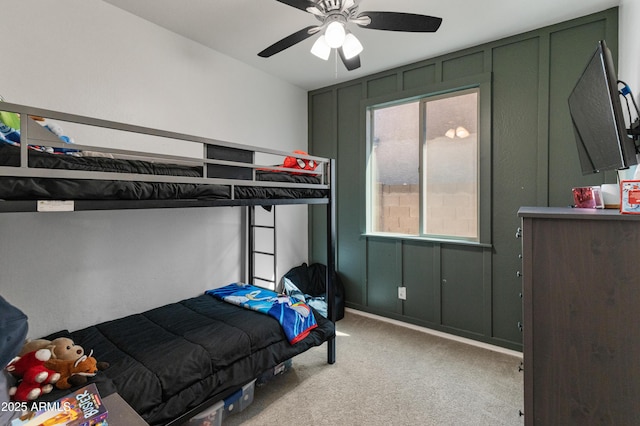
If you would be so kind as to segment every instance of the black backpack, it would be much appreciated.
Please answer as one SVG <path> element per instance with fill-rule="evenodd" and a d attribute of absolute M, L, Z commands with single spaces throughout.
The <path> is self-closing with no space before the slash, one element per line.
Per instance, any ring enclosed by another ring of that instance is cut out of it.
<path fill-rule="evenodd" d="M 300 291 L 311 296 L 318 297 L 324 297 L 325 295 L 327 270 L 325 265 L 318 263 L 314 263 L 308 266 L 305 262 L 301 265 L 293 268 L 286 273 L 283 277 L 290 280 Z M 336 320 L 341 320 L 344 316 L 344 309 L 345 295 L 344 286 L 338 273 L 334 272 L 333 280 L 335 287 L 335 305 Z"/>

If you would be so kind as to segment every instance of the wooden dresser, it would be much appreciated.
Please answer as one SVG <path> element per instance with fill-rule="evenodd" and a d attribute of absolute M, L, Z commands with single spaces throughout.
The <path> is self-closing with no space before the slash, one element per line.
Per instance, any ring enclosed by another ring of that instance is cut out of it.
<path fill-rule="evenodd" d="M 616 210 L 522 207 L 518 213 L 522 222 L 523 275 L 524 413 L 526 426 L 587 425 L 640 426 L 640 216 L 622 215 Z"/>

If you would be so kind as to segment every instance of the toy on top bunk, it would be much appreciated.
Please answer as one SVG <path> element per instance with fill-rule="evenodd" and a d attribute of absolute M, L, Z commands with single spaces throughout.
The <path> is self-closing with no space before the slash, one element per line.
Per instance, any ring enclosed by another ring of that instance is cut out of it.
<path fill-rule="evenodd" d="M 302 158 L 294 156 L 286 156 L 282 164 L 275 166 L 280 167 L 303 170 L 312 171 L 317 168 L 318 164 L 315 160 L 306 158 Z M 275 172 L 284 172 L 296 175 L 297 174 L 304 174 L 296 172 L 287 170 L 287 171 L 276 169 L 265 168 L 261 168 L 257 170 Z M 306 152 L 301 150 L 294 150 L 292 154 L 298 154 L 304 156 L 310 155 Z M 318 176 L 315 174 L 306 174 L 312 176 Z"/>
<path fill-rule="evenodd" d="M 44 124 L 44 127 L 60 138 L 59 139 L 68 144 L 73 144 L 74 140 L 70 137 L 64 134 L 62 127 L 55 123 L 52 122 Z M 73 155 L 78 154 L 79 150 L 69 148 L 47 147 L 41 147 L 47 152 L 68 154 Z"/>
<path fill-rule="evenodd" d="M 0 111 L 0 141 L 11 145 L 20 146 L 20 116 L 15 113 L 4 111 Z M 45 128 L 58 137 L 62 141 L 68 144 L 74 144 L 73 139 L 65 135 L 61 126 L 53 122 L 46 122 L 45 118 L 34 116 L 29 116 L 33 119 L 41 124 Z M 80 151 L 75 149 L 54 147 L 50 147 L 39 145 L 29 145 L 29 149 L 56 154 L 62 154 L 77 155 Z"/>
<path fill-rule="evenodd" d="M 289 156 L 285 158 L 283 163 L 283 167 L 296 169 L 313 171 L 318 167 L 318 163 L 312 159 L 293 157 L 295 156 Z M 296 150 L 292 152 L 295 154 L 308 155 L 306 152 L 300 150 Z M 294 172 L 290 172 L 293 174 L 299 174 Z"/>

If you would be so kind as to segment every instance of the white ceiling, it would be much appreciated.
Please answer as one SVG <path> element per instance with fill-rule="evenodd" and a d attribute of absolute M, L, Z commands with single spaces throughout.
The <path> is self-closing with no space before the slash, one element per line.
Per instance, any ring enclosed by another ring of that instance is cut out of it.
<path fill-rule="evenodd" d="M 362 0 L 359 10 L 406 12 L 442 17 L 444 22 L 436 33 L 404 33 L 366 29 L 350 24 L 349 28 L 362 42 L 365 51 L 360 55 L 362 67 L 348 72 L 340 62 L 336 63 L 334 53 L 327 62 L 317 58 L 308 52 L 317 36 L 312 37 L 269 58 L 258 57 L 257 53 L 279 40 L 305 27 L 319 22 L 313 15 L 274 0 L 104 0 L 104 1 L 215 50 L 307 90 L 311 90 L 484 43 L 585 15 L 619 5 L 620 0 L 441 0 L 437 1 L 411 0 Z"/>

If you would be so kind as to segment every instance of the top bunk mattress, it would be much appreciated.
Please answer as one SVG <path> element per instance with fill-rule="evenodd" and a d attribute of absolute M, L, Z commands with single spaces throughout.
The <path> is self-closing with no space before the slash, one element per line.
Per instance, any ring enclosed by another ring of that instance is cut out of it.
<path fill-rule="evenodd" d="M 21 176 L 0 176 L 0 199 L 9 201 L 14 200 L 218 200 L 241 199 L 293 199 L 328 198 L 328 190 L 307 187 L 255 186 L 245 182 L 237 182 L 243 184 L 212 184 L 157 182 L 130 180 L 109 180 L 56 178 Z M 28 149 L 29 168 L 40 169 L 72 170 L 90 172 L 106 172 L 110 173 L 203 178 L 202 167 L 197 167 L 175 164 L 94 156 L 75 156 L 60 154 L 54 154 Z M 318 177 L 307 174 L 293 174 L 279 171 L 255 170 L 256 181 L 318 185 L 322 182 Z M 20 147 L 7 144 L 0 143 L 0 166 L 18 167 L 20 163 Z"/>

